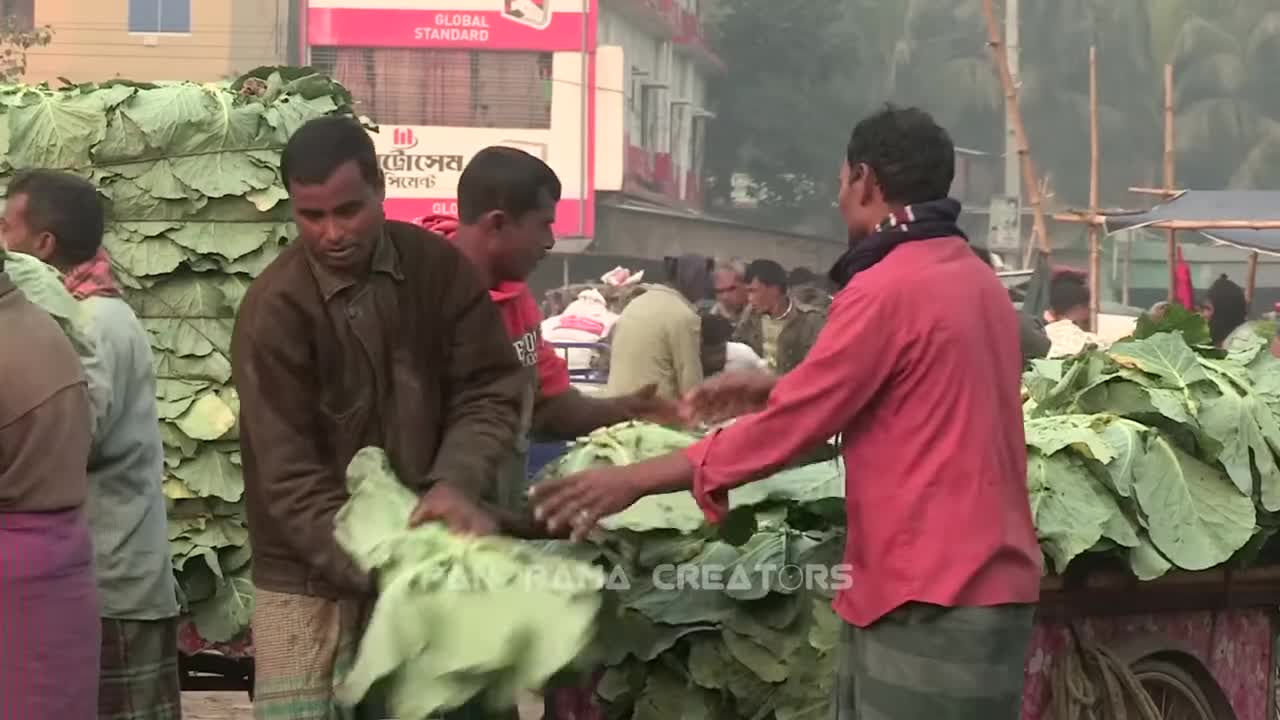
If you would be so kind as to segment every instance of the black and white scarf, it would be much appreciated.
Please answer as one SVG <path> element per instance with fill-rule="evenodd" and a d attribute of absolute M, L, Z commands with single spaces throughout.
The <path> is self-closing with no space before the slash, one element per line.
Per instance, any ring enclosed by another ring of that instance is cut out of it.
<path fill-rule="evenodd" d="M 961 208 L 960 202 L 950 198 L 908 205 L 894 212 L 877 226 L 874 231 L 850 246 L 848 250 L 838 259 L 829 272 L 829 278 L 840 288 L 846 286 L 856 274 L 870 268 L 882 260 L 895 248 L 906 242 L 948 237 L 960 237 L 968 241 L 967 235 L 961 230 L 957 223 Z"/>

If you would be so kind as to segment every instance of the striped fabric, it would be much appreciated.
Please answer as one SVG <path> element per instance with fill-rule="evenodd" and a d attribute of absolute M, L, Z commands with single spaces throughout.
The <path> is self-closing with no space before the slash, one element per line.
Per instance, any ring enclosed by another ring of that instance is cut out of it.
<path fill-rule="evenodd" d="M 92 561 L 93 553 L 88 522 L 80 510 L 46 513 L 0 513 L 0 720 L 92 720 L 96 715 L 101 630 Z"/>
<path fill-rule="evenodd" d="M 339 707 L 334 700 L 335 679 L 351 665 L 357 648 L 362 620 L 362 610 L 355 602 L 344 603 L 317 597 L 278 593 L 256 588 L 252 627 L 254 642 L 255 675 L 254 720 L 365 720 L 354 711 Z"/>
<path fill-rule="evenodd" d="M 107 619 L 102 620 L 101 672 L 99 683 L 98 720 L 180 720 L 182 716 L 177 647 L 177 618 L 154 621 L 138 621 Z"/>
<path fill-rule="evenodd" d="M 67 271 L 63 278 L 64 286 L 78 300 L 83 300 L 89 297 L 119 297 L 120 293 L 111 269 L 110 260 L 105 248 L 100 248 L 94 258 Z"/>
<path fill-rule="evenodd" d="M 949 608 L 913 603 L 899 608 L 867 628 L 844 625 L 833 709 L 834 720 L 1019 720 L 1024 675 L 1023 671 L 1030 640 L 1035 607 L 1026 604 L 983 608 Z"/>
<path fill-rule="evenodd" d="M 385 720 L 390 717 L 379 698 L 368 698 L 356 709 L 343 708 L 334 701 L 334 684 L 352 665 L 369 609 L 356 602 L 338 602 L 316 597 L 277 593 L 255 588 L 255 606 L 252 621 L 255 667 L 254 720 Z M 519 720 L 515 707 L 503 710 L 491 710 L 482 700 L 477 699 L 443 715 L 442 720 Z"/>

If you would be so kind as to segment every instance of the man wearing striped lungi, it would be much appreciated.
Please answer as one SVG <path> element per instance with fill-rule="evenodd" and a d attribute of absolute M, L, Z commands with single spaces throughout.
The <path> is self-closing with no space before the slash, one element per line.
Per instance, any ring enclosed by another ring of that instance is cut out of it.
<path fill-rule="evenodd" d="M 1026 454 L 1020 395 L 1021 361 L 1018 317 L 1001 282 L 970 249 L 957 223 L 961 205 L 947 196 L 954 170 L 954 148 L 946 132 L 921 110 L 886 108 L 857 124 L 845 153 L 839 204 L 849 228 L 850 248 L 830 272 L 838 291 L 825 326 L 801 364 L 780 379 L 759 373 L 721 375 L 689 395 L 684 408 L 691 419 L 741 418 L 681 452 L 628 466 L 593 470 L 534 487 L 534 505 L 552 530 L 570 530 L 581 538 L 600 518 L 622 510 L 643 495 L 690 489 L 711 521 L 727 515 L 729 489 L 770 474 L 839 433 L 846 474 L 847 543 L 843 570 L 833 606 L 844 622 L 833 713 L 838 720 L 1017 720 L 1042 561 L 1026 492 Z"/>
<path fill-rule="evenodd" d="M 367 131 L 351 118 L 327 117 L 310 121 L 293 134 L 282 153 L 281 172 L 289 192 L 298 236 L 251 285 L 240 308 L 232 341 L 233 378 L 241 397 L 241 444 L 256 601 L 252 625 L 255 647 L 255 716 L 261 720 L 336 720 L 340 718 L 383 718 L 376 698 L 366 698 L 360 709 L 338 707 L 333 686 L 346 670 L 377 591 L 375 579 L 358 567 L 333 537 L 334 516 L 347 499 L 344 471 L 357 450 L 371 445 L 385 449 L 400 479 L 421 496 L 412 522 L 440 521 L 456 533 L 483 535 L 500 531 L 494 477 L 515 444 L 519 404 L 525 385 L 522 368 L 484 283 L 460 252 L 445 239 L 414 225 L 386 220 L 383 208 L 384 184 L 375 149 Z"/>

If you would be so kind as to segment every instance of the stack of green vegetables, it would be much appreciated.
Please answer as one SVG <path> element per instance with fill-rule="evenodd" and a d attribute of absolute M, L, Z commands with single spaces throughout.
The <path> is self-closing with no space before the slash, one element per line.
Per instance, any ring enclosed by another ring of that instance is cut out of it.
<path fill-rule="evenodd" d="M 781 720 L 828 716 L 838 623 L 829 605 L 836 589 L 847 584 L 847 577 L 814 569 L 837 568 L 843 551 L 844 473 L 838 461 L 826 459 L 795 467 L 730 493 L 731 512 L 719 526 L 709 526 L 688 492 L 644 498 L 623 513 L 606 519 L 594 544 L 597 560 L 607 567 L 606 598 L 596 642 L 586 661 L 606 668 L 598 687 L 612 717 L 632 717 L 645 720 L 670 717 L 775 717 Z M 688 446 L 698 437 L 644 424 L 630 423 L 592 433 L 543 474 L 551 478 L 596 465 L 628 464 Z"/>
<path fill-rule="evenodd" d="M 1025 376 L 1029 488 L 1038 533 L 1051 570 L 1059 572 L 1083 553 L 1110 553 L 1122 556 L 1139 579 L 1155 579 L 1172 569 L 1203 570 L 1232 561 L 1252 562 L 1273 534 L 1280 505 L 1280 361 L 1271 356 L 1264 338 L 1249 335 L 1226 352 L 1209 347 L 1207 326 L 1198 318 L 1184 311 L 1174 313 L 1162 328 L 1141 321 L 1134 337 L 1117 343 L 1107 351 L 1091 350 L 1069 359 L 1036 361 Z"/>
<path fill-rule="evenodd" d="M 398 480 L 384 451 L 367 447 L 355 455 L 346 472 L 350 497 L 336 517 L 335 538 L 362 569 L 375 575 L 380 592 L 353 662 L 337 686 L 337 700 L 351 707 L 371 696 L 382 700 L 389 715 L 406 720 L 423 720 L 473 699 L 499 709 L 511 706 L 520 691 L 535 691 L 576 658 L 589 643 L 601 600 L 602 572 L 588 562 L 541 551 L 535 544 L 503 537 L 470 538 L 455 535 L 436 522 L 410 529 L 408 521 L 419 498 Z"/>
<path fill-rule="evenodd" d="M 291 238 L 286 194 L 278 173 L 280 151 L 290 134 L 309 118 L 349 111 L 352 99 L 343 87 L 308 70 L 262 68 L 230 84 L 108 82 L 61 87 L 0 86 L 0 182 L 29 167 L 67 170 L 91 179 L 106 199 L 110 216 L 105 242 L 118 280 L 152 338 L 158 382 L 157 393 L 165 443 L 173 561 L 186 602 L 201 635 L 210 641 L 230 641 L 248 624 L 252 592 L 247 573 L 250 556 L 241 502 L 243 493 L 237 442 L 237 398 L 230 381 L 229 345 L 234 314 L 246 288 Z"/>

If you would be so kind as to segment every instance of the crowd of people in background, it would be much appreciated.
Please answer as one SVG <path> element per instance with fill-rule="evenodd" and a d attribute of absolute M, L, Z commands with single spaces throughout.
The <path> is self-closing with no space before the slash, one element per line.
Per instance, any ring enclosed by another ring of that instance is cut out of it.
<path fill-rule="evenodd" d="M 653 384 L 659 397 L 676 398 L 705 379 L 726 371 L 753 369 L 784 374 L 800 364 L 824 324 L 831 298 L 830 285 L 808 269 L 798 268 L 788 273 L 779 263 L 764 258 L 747 264 L 737 258 L 713 259 L 693 254 L 665 259 L 663 281 L 634 285 L 610 300 L 594 287 L 581 290 L 570 304 L 556 299 L 564 291 L 551 291 L 544 302 L 548 318 L 542 322 L 543 338 L 559 347 L 571 370 L 581 376 L 592 370 L 608 379 L 604 394 L 615 395 Z"/>
<path fill-rule="evenodd" d="M 1098 341 L 1098 329 L 1091 326 L 1091 295 L 1085 274 L 1069 270 L 1060 270 L 1053 275 L 1049 284 L 1048 306 L 1040 318 L 1024 317 L 1034 323 L 1030 328 L 1024 324 L 1024 355 L 1029 358 L 1073 353 L 1088 343 Z M 1189 305 L 1186 309 L 1198 313 L 1208 323 L 1210 342 L 1216 347 L 1230 350 L 1254 332 L 1249 324 L 1249 303 L 1243 288 L 1223 274 L 1215 280 L 1197 302 L 1188 300 Z M 1162 300 L 1151 307 L 1148 314 L 1156 322 L 1167 316 L 1171 303 Z"/>
<path fill-rule="evenodd" d="M 553 313 L 544 323 L 544 338 L 553 343 L 597 344 L 597 352 L 576 346 L 563 351 L 574 370 L 594 369 L 622 375 L 608 384 L 609 394 L 646 384 L 655 384 L 661 397 L 675 397 L 705 379 L 727 371 L 754 369 L 784 374 L 799 366 L 824 326 L 832 297 L 831 284 L 806 267 L 787 271 L 774 260 L 760 259 L 747 263 L 735 258 L 709 260 L 699 255 L 668 259 L 666 283 L 640 285 L 620 302 L 619 313 L 609 309 L 609 303 L 597 290 L 585 290 L 561 314 Z M 1024 360 L 1070 354 L 1099 341 L 1099 330 L 1091 322 L 1091 295 L 1085 273 L 1069 268 L 1059 268 L 1050 273 L 1044 311 L 1019 313 L 1021 347 Z M 1248 333 L 1245 291 L 1225 275 L 1216 279 L 1193 309 L 1207 319 L 1214 345 L 1226 348 Z M 630 326 L 622 343 L 624 359 L 610 362 L 613 342 Z M 626 313 L 630 300 L 652 289 L 660 293 Z M 990 252 L 974 244 L 973 251 L 994 270 Z M 1158 303 L 1150 312 L 1158 319 L 1167 303 Z M 701 363 L 694 362 L 694 347 L 700 348 Z M 711 296 L 704 295 L 703 287 L 710 282 Z M 701 366 L 701 376 L 695 379 L 696 367 Z M 692 312 L 702 320 L 695 325 Z"/>

